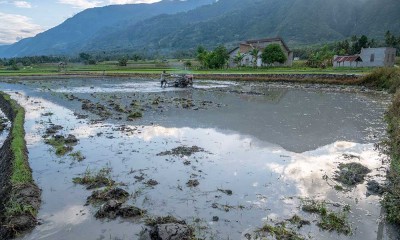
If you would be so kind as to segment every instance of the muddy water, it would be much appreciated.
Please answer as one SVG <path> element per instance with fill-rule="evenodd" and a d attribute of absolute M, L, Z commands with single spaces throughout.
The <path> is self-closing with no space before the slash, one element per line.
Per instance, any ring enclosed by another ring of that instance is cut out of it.
<path fill-rule="evenodd" d="M 384 135 L 383 115 L 390 97 L 382 93 L 366 92 L 353 88 L 278 85 L 274 84 L 205 81 L 198 82 L 194 89 L 160 89 L 158 81 L 123 79 L 71 79 L 52 81 L 29 81 L 17 83 L 0 83 L 0 88 L 7 91 L 26 108 L 26 129 L 30 163 L 36 180 L 42 191 L 43 204 L 39 214 L 41 225 L 20 239 L 139 239 L 138 235 L 144 225 L 140 219 L 126 220 L 96 220 L 93 216 L 97 208 L 93 206 L 83 206 L 91 192 L 82 186 L 73 184 L 71 180 L 89 169 L 94 172 L 106 167 L 110 169 L 113 179 L 123 184 L 123 188 L 132 194 L 129 203 L 147 210 L 150 216 L 172 215 L 185 220 L 194 227 L 198 236 L 207 239 L 246 239 L 265 223 L 273 224 L 291 218 L 295 213 L 308 220 L 311 224 L 295 230 L 307 239 L 398 239 L 391 228 L 384 222 L 378 196 L 373 195 L 367 196 L 365 182 L 347 191 L 336 191 L 333 176 L 339 163 L 356 161 L 373 170 L 366 178 L 383 182 L 387 166 L 383 158 L 373 147 Z M 352 208 L 348 216 L 354 234 L 348 236 L 318 229 L 318 215 L 303 212 L 300 207 L 301 199 L 305 197 L 327 201 L 334 212 L 347 204 Z M 45 144 L 42 136 L 50 123 L 63 125 L 62 134 L 73 134 L 80 140 L 74 151 L 80 152 L 87 158 L 79 163 L 69 156 L 57 157 L 51 147 Z M 112 115 L 105 119 L 82 109 L 82 98 L 105 105 Z M 157 154 L 183 145 L 202 147 L 205 151 L 188 156 L 161 156 Z M 116 103 L 126 109 L 132 108 L 132 101 L 139 104 L 144 117 L 127 122 L 127 114 L 115 111 L 110 103 Z M 190 188 L 186 185 L 189 180 L 198 180 L 199 186 Z M 151 179 L 156 180 L 160 184 L 150 187 L 144 183 Z M 217 189 L 231 190 L 234 194 L 228 195 Z M 69 100 L 71 93 L 76 98 Z M 84 119 L 78 115 L 88 115 Z M 213 221 L 213 217 L 218 217 L 218 221 Z M 356 157 L 348 159 L 349 154 Z M 143 177 L 142 182 L 136 177 Z"/>

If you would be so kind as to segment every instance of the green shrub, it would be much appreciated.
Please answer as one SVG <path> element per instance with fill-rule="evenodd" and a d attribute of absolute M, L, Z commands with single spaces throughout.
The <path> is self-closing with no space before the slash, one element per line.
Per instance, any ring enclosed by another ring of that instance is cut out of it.
<path fill-rule="evenodd" d="M 374 70 L 369 74 L 363 77 L 362 80 L 361 84 L 365 85 L 366 86 L 376 88 L 382 90 L 386 89 L 387 90 L 391 93 L 395 93 L 397 89 L 400 85 L 400 70 L 396 68 L 378 68 Z"/>

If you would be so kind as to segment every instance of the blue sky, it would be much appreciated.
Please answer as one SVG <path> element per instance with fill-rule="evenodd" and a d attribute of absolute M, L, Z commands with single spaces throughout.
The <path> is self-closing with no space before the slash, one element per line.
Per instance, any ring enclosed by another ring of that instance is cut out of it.
<path fill-rule="evenodd" d="M 13 43 L 23 38 L 34 36 L 38 33 L 58 25 L 75 14 L 87 8 L 103 6 L 115 4 L 146 3 L 156 2 L 160 0 L 0 0 L 0 45 Z"/>

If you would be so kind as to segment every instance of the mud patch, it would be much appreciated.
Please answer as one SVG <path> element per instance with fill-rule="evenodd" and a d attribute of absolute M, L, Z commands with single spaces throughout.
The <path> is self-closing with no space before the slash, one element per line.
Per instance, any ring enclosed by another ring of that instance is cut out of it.
<path fill-rule="evenodd" d="M 195 239 L 194 233 L 192 228 L 186 224 L 186 222 L 182 220 L 179 220 L 171 216 L 166 216 L 168 217 L 164 217 L 150 218 L 145 220 L 146 225 L 150 227 L 143 230 L 140 235 L 140 240 L 188 240 Z"/>
<path fill-rule="evenodd" d="M 380 184 L 375 180 L 371 180 L 367 182 L 367 191 L 368 189 L 367 195 L 381 195 L 386 191 L 386 187 Z"/>
<path fill-rule="evenodd" d="M 6 118 L 0 117 L 0 132 L 2 132 L 5 128 L 6 130 L 8 120 Z"/>
<path fill-rule="evenodd" d="M 372 171 L 367 168 L 359 163 L 353 162 L 351 163 L 340 163 L 338 167 L 339 170 L 336 173 L 334 177 L 335 180 L 349 186 L 354 186 L 358 184 L 363 182 L 366 175 Z"/>
<path fill-rule="evenodd" d="M 64 156 L 67 153 L 72 151 L 73 149 L 73 147 L 72 146 L 77 144 L 78 141 L 77 138 L 73 135 L 70 134 L 66 137 L 62 135 L 55 135 L 50 138 L 45 140 L 45 143 L 54 147 L 56 155 L 60 156 Z"/>
<path fill-rule="evenodd" d="M 146 211 L 133 206 L 122 206 L 122 202 L 120 202 L 116 200 L 109 200 L 101 206 L 99 210 L 96 212 L 95 217 L 100 219 L 104 218 L 115 219 L 116 217 L 129 218 L 142 217 L 146 212 Z"/>
<path fill-rule="evenodd" d="M 87 205 L 91 203 L 94 204 L 104 202 L 111 200 L 116 200 L 120 202 L 125 202 L 129 196 L 128 192 L 120 188 L 105 188 L 107 189 L 93 191 L 91 195 L 87 199 Z"/>
<path fill-rule="evenodd" d="M 73 183 L 78 184 L 84 185 L 86 186 L 88 190 L 107 186 L 112 187 L 115 183 L 115 181 L 111 179 L 112 178 L 108 175 L 110 174 L 110 170 L 105 168 L 103 169 L 96 173 L 94 173 L 89 169 L 86 170 L 82 177 L 79 177 L 73 178 Z"/>
<path fill-rule="evenodd" d="M 202 148 L 197 146 L 187 147 L 189 146 L 178 146 L 180 147 L 173 148 L 173 149 L 169 151 L 165 151 L 157 154 L 157 156 L 173 155 L 174 156 L 190 156 L 193 154 L 200 152 L 204 152 L 206 151 Z"/>

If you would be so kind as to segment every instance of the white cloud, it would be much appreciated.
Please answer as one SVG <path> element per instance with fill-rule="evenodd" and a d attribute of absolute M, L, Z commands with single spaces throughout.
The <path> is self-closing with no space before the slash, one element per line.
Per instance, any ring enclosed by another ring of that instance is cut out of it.
<path fill-rule="evenodd" d="M 23 8 L 32 8 L 32 7 L 31 3 L 24 1 L 14 1 L 13 3 L 16 7 Z"/>
<path fill-rule="evenodd" d="M 109 4 L 127 4 L 144 3 L 151 3 L 158 2 L 161 0 L 109 0 Z"/>
<path fill-rule="evenodd" d="M 14 5 L 15 7 L 22 8 L 32 8 L 32 7 L 31 3 L 30 3 L 26 1 L 22 1 L 18 0 L 19 1 L 7 0 L 8 1 L 2 0 L 4 1 L 0 1 L 0 4 Z"/>
<path fill-rule="evenodd" d="M 104 5 L 103 1 L 93 0 L 59 0 L 58 2 L 62 4 L 65 4 L 73 6 L 74 8 L 78 8 L 83 9 L 96 7 Z"/>
<path fill-rule="evenodd" d="M 58 0 L 58 3 L 70 5 L 75 8 L 83 9 L 97 7 L 108 5 L 128 4 L 145 3 L 152 3 L 161 1 L 159 0 Z"/>
<path fill-rule="evenodd" d="M 32 19 L 25 16 L 20 15 L 10 14 L 0 12 L 0 44 L 10 44 L 15 42 L 20 39 L 24 38 L 31 37 L 44 30 L 42 27 L 32 22 Z"/>

